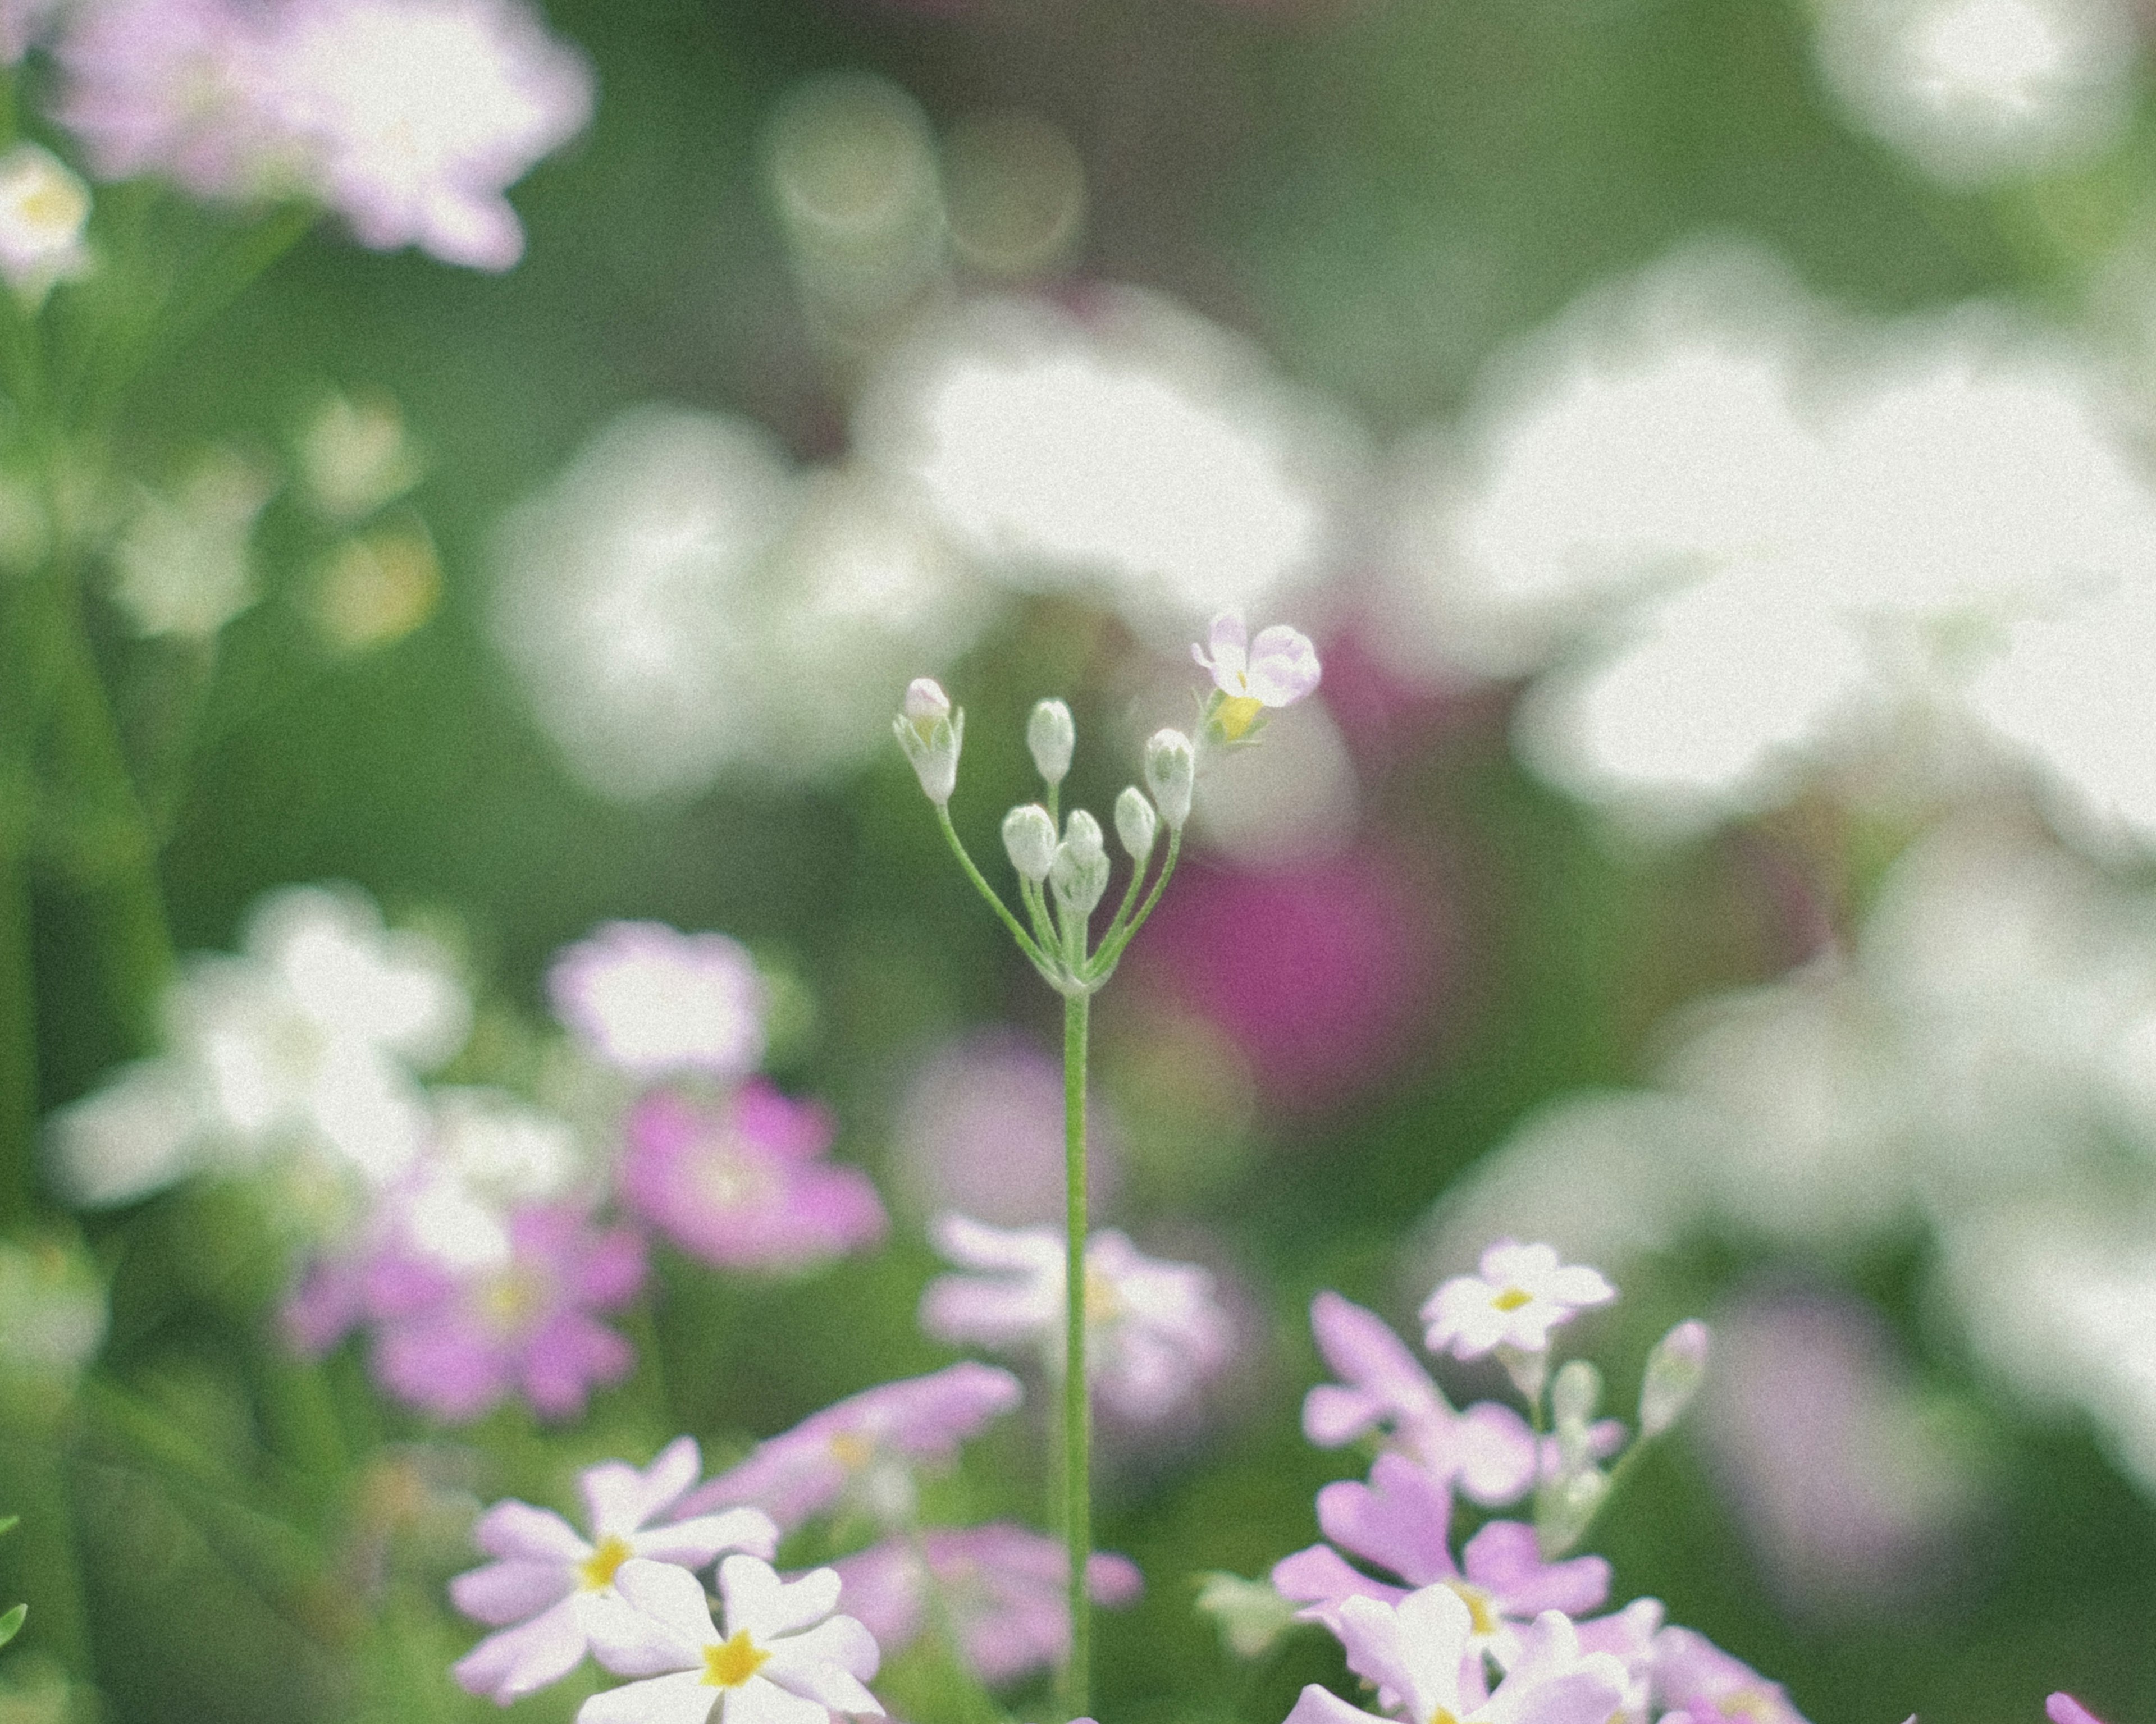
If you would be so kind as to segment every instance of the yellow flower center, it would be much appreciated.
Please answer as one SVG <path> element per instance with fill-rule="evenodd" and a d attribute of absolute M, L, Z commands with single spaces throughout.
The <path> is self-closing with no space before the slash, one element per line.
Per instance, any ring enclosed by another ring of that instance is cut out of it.
<path fill-rule="evenodd" d="M 1224 741 L 1234 741 L 1245 735 L 1263 711 L 1263 702 L 1252 695 L 1230 696 L 1222 701 L 1215 715 L 1215 719 Z"/>
<path fill-rule="evenodd" d="M 1528 1292 L 1517 1287 L 1508 1287 L 1496 1296 L 1492 1302 L 1496 1310 L 1507 1313 L 1518 1310 L 1532 1302 L 1532 1296 Z"/>
<path fill-rule="evenodd" d="M 769 1652 L 756 1645 L 747 1629 L 742 1629 L 721 1643 L 708 1644 L 702 1650 L 706 1670 L 701 1680 L 703 1685 L 723 1689 L 740 1687 L 753 1677 L 770 1656 Z"/>
<path fill-rule="evenodd" d="M 611 1585 L 619 1566 L 634 1553 L 627 1542 L 618 1537 L 609 1536 L 599 1542 L 591 1555 L 578 1566 L 582 1587 L 586 1590 L 597 1591 Z"/>
<path fill-rule="evenodd" d="M 1425 1724 L 1460 1724 L 1460 1721 L 1455 1714 L 1442 1706 L 1438 1706 L 1433 1711 Z"/>
<path fill-rule="evenodd" d="M 545 1286 L 529 1272 L 511 1269 L 492 1278 L 480 1295 L 480 1307 L 489 1324 L 502 1333 L 512 1333 L 522 1328 L 540 1310 L 545 1301 Z"/>
<path fill-rule="evenodd" d="M 1722 1697 L 1717 1704 L 1717 1710 L 1727 1718 L 1765 1721 L 1774 1717 L 1776 1710 L 1772 1696 L 1762 1689 L 1744 1688 L 1737 1690 Z"/>
<path fill-rule="evenodd" d="M 868 1438 L 856 1432 L 841 1432 L 832 1438 L 829 1444 L 831 1454 L 842 1465 L 851 1470 L 858 1470 L 865 1466 L 874 1456 L 875 1445 Z"/>
<path fill-rule="evenodd" d="M 1470 1613 L 1471 1631 L 1477 1635 L 1489 1635 L 1496 1632 L 1497 1620 L 1490 1608 L 1489 1596 L 1479 1588 L 1459 1580 L 1449 1580 L 1443 1583 L 1458 1596 L 1467 1607 Z"/>

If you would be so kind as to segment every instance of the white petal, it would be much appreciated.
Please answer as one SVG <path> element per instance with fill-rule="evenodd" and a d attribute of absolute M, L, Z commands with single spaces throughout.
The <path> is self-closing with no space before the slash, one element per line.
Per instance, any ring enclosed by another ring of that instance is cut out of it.
<path fill-rule="evenodd" d="M 792 1673 L 812 1665 L 826 1666 L 846 1678 L 840 1691 L 852 1693 L 855 1679 L 865 1680 L 875 1675 L 881 1657 L 875 1638 L 863 1624 L 850 1615 L 834 1615 L 803 1634 L 786 1637 L 773 1643 L 765 1671 L 772 1679 L 796 1691 L 821 1699 L 838 1710 L 856 1710 L 793 1678 Z"/>
<path fill-rule="evenodd" d="M 726 1691 L 723 1724 L 830 1724 L 830 1711 L 822 1705 L 786 1691 L 758 1675 L 736 1689 Z"/>
<path fill-rule="evenodd" d="M 782 1582 L 768 1563 L 749 1555 L 728 1556 L 720 1566 L 719 1588 L 726 1606 L 726 1629 L 728 1636 L 745 1630 L 763 1645 L 820 1620 L 836 1609 L 842 1583 L 837 1571 L 825 1567 L 791 1583 Z"/>
<path fill-rule="evenodd" d="M 686 1568 L 633 1557 L 623 1562 L 614 1576 L 614 1588 L 635 1611 L 650 1618 L 691 1646 L 701 1647 L 717 1638 L 703 1587 Z"/>
<path fill-rule="evenodd" d="M 699 1672 L 683 1672 L 629 1684 L 594 1695 L 585 1701 L 577 1715 L 577 1724 L 705 1724 L 721 1691 L 706 1684 Z"/>
<path fill-rule="evenodd" d="M 726 1551 L 740 1551 L 768 1560 L 774 1556 L 778 1537 L 777 1527 L 768 1515 L 755 1508 L 737 1508 L 646 1529 L 634 1535 L 629 1541 L 635 1555 L 698 1570 Z"/>
<path fill-rule="evenodd" d="M 695 1439 L 684 1436 L 670 1445 L 643 1471 L 619 1462 L 606 1462 L 587 1470 L 578 1480 L 595 1538 L 629 1536 L 683 1494 L 695 1480 L 701 1465 Z"/>

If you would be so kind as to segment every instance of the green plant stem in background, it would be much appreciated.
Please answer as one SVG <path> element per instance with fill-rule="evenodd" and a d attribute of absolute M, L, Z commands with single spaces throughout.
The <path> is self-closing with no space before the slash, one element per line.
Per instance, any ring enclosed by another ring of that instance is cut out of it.
<path fill-rule="evenodd" d="M 1090 1482 L 1090 1395 L 1086 1354 L 1087 1208 L 1086 1110 L 1089 995 L 1075 993 L 1065 996 L 1065 1063 L 1066 1181 L 1065 1363 L 1063 1391 L 1064 1506 L 1069 1566 L 1070 1649 L 1063 1694 L 1066 1716 L 1075 1718 L 1090 1711 L 1091 1609 L 1087 1576 L 1091 1546 Z"/>
<path fill-rule="evenodd" d="M 28 1219 L 35 1203 L 34 1146 L 37 1110 L 37 1068 L 34 1051 L 35 998 L 32 963 L 29 890 L 23 834 L 13 811 L 0 811 L 0 1230 L 9 1230 Z"/>
<path fill-rule="evenodd" d="M 5 1568 L 16 1579 L 13 1598 L 23 1599 L 31 1607 L 23 1642 L 49 1654 L 76 1680 L 89 1680 L 93 1672 L 88 1611 L 74 1536 L 72 1503 L 66 1475 L 65 1441 L 52 1433 L 0 1429 L 0 1514 L 19 1514 L 20 1522 L 9 1537 Z"/>

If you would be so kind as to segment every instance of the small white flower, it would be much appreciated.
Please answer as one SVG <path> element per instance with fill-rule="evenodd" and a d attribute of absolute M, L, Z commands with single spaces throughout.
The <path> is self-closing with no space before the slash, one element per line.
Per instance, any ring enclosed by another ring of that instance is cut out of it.
<path fill-rule="evenodd" d="M 1563 1265 L 1553 1247 L 1501 1240 L 1483 1251 L 1479 1276 L 1459 1275 L 1440 1285 L 1422 1310 L 1426 1345 L 1433 1352 L 1450 1347 L 1455 1358 L 1479 1357 L 1502 1346 L 1526 1354 L 1545 1351 L 1551 1329 L 1569 1320 L 1576 1310 L 1606 1304 L 1615 1297 L 1615 1289 L 1592 1267 Z"/>
<path fill-rule="evenodd" d="M 228 449 L 208 451 L 172 494 L 144 492 L 138 509 L 112 552 L 115 600 L 142 634 L 208 640 L 258 598 L 249 544 L 255 521 L 275 487 L 258 467 Z"/>
<path fill-rule="evenodd" d="M 648 1677 L 590 1697 L 578 1712 L 578 1724 L 704 1724 L 718 1706 L 722 1724 L 813 1724 L 819 1712 L 882 1716 L 883 1707 L 861 1683 L 876 1673 L 880 1653 L 869 1631 L 851 1616 L 834 1614 L 842 1586 L 839 1573 L 826 1567 L 788 1583 L 756 1557 L 727 1557 L 718 1573 L 726 1628 L 715 1626 L 702 1588 L 685 1568 L 634 1558 L 623 1562 L 614 1583 L 634 1615 L 618 1619 L 624 1634 L 595 1648 L 602 1661 L 619 1674 Z"/>
<path fill-rule="evenodd" d="M 547 988 L 557 1015 L 598 1059 L 635 1077 L 649 1080 L 692 1070 L 729 1081 L 754 1070 L 764 1052 L 765 989 L 752 955 L 738 942 L 716 932 L 685 934 L 655 922 L 619 921 L 604 925 L 557 956 L 548 973 Z"/>
<path fill-rule="evenodd" d="M 80 276 L 88 270 L 91 259 L 81 237 L 92 203 L 85 184 L 59 159 L 36 144 L 24 142 L 0 155 L 0 275 L 29 303 L 36 305 L 55 282 Z"/>

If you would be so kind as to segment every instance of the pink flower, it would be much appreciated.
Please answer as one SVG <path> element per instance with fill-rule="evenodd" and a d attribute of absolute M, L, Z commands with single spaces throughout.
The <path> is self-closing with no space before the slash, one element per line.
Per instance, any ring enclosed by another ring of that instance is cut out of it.
<path fill-rule="evenodd" d="M 677 1506 L 677 1512 L 694 1516 L 721 1506 L 752 1503 L 769 1514 L 783 1531 L 790 1531 L 851 1493 L 872 1510 L 893 1509 L 896 1520 L 911 1513 L 912 1472 L 923 1465 L 947 1465 L 960 1442 L 977 1434 L 989 1420 L 1015 1407 L 1022 1398 L 1020 1384 L 1009 1373 L 976 1362 L 963 1362 L 929 1375 L 878 1385 L 814 1414 L 793 1429 L 768 1439 L 737 1467 L 691 1492 Z"/>
<path fill-rule="evenodd" d="M 595 1229 L 580 1204 L 528 1205 L 509 1214 L 507 1259 L 460 1274 L 438 1260 L 394 1255 L 372 1265 L 367 1301 L 377 1323 L 372 1362 L 377 1379 L 390 1393 L 449 1421 L 473 1419 L 513 1393 L 520 1394 L 544 1418 L 565 1418 L 582 1412 L 589 1388 L 626 1377 L 634 1361 L 629 1344 L 591 1314 L 624 1306 L 640 1289 L 645 1270 L 644 1241 L 633 1230 Z"/>
<path fill-rule="evenodd" d="M 452 1670 L 465 1690 L 506 1703 L 557 1680 L 576 1665 L 624 1606 L 613 1580 L 624 1562 L 636 1557 L 700 1569 L 726 1551 L 744 1551 L 767 1559 L 775 1551 L 778 1532 L 767 1516 L 747 1508 L 652 1526 L 694 1481 L 701 1465 L 696 1442 L 685 1436 L 666 1447 L 644 1471 L 611 1461 L 585 1470 L 578 1481 L 592 1537 L 584 1539 L 559 1516 L 511 1499 L 496 1504 L 480 1516 L 473 1532 L 476 1543 L 495 1561 L 453 1578 L 449 1595 L 463 1614 L 502 1630 L 485 1639 Z"/>
<path fill-rule="evenodd" d="M 1000 1522 L 966 1529 L 928 1529 L 920 1541 L 964 1658 L 984 1682 L 997 1686 L 1061 1661 L 1068 1652 L 1067 1554 L 1061 1542 L 1014 1524 Z M 894 1537 L 835 1562 L 848 1609 L 865 1623 L 886 1654 L 895 1654 L 918 1637 L 928 1620 L 921 1565 L 909 1537 Z M 1095 1603 L 1112 1607 L 1134 1600 L 1143 1587 L 1138 1569 L 1125 1557 L 1096 1552 L 1088 1559 L 1088 1593 Z"/>
<path fill-rule="evenodd" d="M 2046 1701 L 2046 1711 L 2052 1724 L 2103 1724 L 2101 1721 L 2071 1696 L 2061 1691 L 2051 1694 Z"/>
<path fill-rule="evenodd" d="M 1663 1711 L 1686 1711 L 1697 1724 L 1806 1724 L 1789 1700 L 1784 1690 L 1692 1630 L 1669 1626 L 1655 1635 L 1650 1658 L 1654 1697 Z"/>
<path fill-rule="evenodd" d="M 1240 613 L 1225 611 L 1214 618 L 1208 634 L 1211 650 L 1193 644 L 1193 659 L 1211 674 L 1216 687 L 1230 702 L 1249 700 L 1267 708 L 1282 708 L 1306 697 L 1318 687 L 1322 670 L 1311 640 L 1290 626 L 1276 624 L 1262 630 L 1252 644 Z"/>
<path fill-rule="evenodd" d="M 834 1135 L 829 1115 L 816 1105 L 790 1101 L 767 1082 L 752 1079 L 717 1105 L 702 1107 L 669 1090 L 654 1092 L 639 1102 L 630 1116 L 619 1184 L 624 1204 L 693 1255 L 723 1268 L 785 1270 L 814 1264 L 881 1239 L 888 1222 L 872 1183 L 863 1171 L 821 1162 Z"/>
<path fill-rule="evenodd" d="M 747 1075 L 763 1056 L 765 993 L 752 958 L 740 943 L 721 933 L 682 934 L 660 923 L 617 921 L 604 925 L 557 956 L 547 975 L 548 994 L 557 1018 L 597 1058 L 640 1080 L 695 1072 L 729 1082 Z"/>
<path fill-rule="evenodd" d="M 1328 1290 L 1313 1300 L 1311 1323 L 1321 1354 L 1342 1382 L 1317 1385 L 1306 1396 L 1302 1424 L 1307 1439 L 1320 1447 L 1342 1447 L 1374 1430 L 1383 1431 L 1429 1475 L 1485 1505 L 1507 1504 L 1522 1496 L 1536 1479 L 1537 1451 L 1534 1438 L 1519 1414 L 1499 1403 L 1485 1402 L 1456 1413 L 1409 1350 L 1378 1316 Z"/>
<path fill-rule="evenodd" d="M 1214 1296 L 1212 1275 L 1202 1267 L 1147 1260 L 1120 1231 L 1101 1229 L 1087 1241 L 1086 1261 L 1088 1376 L 1105 1406 L 1138 1424 L 1153 1423 L 1171 1413 L 1225 1365 L 1233 1345 L 1232 1323 Z M 920 1317 L 927 1332 L 950 1342 L 1039 1352 L 1050 1370 L 1060 1369 L 1065 1334 L 1065 1245 L 1060 1229 L 999 1229 L 958 1215 L 947 1215 L 933 1229 L 937 1249 L 955 1265 L 982 1273 L 941 1276 L 924 1291 Z"/>
<path fill-rule="evenodd" d="M 1547 1350 L 1550 1329 L 1569 1320 L 1577 1310 L 1606 1304 L 1615 1298 L 1615 1290 L 1593 1268 L 1562 1265 L 1554 1249 L 1546 1244 L 1522 1245 L 1507 1239 L 1491 1244 L 1481 1255 L 1479 1276 L 1452 1277 L 1436 1290 L 1420 1313 L 1428 1326 L 1424 1343 L 1434 1352 L 1449 1347 L 1455 1358 L 1477 1358 L 1502 1346 L 1532 1354 Z"/>
<path fill-rule="evenodd" d="M 619 1619 L 636 1632 L 598 1647 L 603 1661 L 619 1674 L 650 1678 L 594 1695 L 578 1709 L 578 1724 L 702 1724 L 718 1706 L 722 1724 L 801 1724 L 834 1713 L 882 1715 L 883 1708 L 861 1684 L 876 1673 L 880 1657 L 875 1639 L 857 1619 L 834 1614 L 841 1590 L 838 1574 L 823 1568 L 788 1583 L 754 1556 L 733 1555 L 721 1563 L 718 1580 L 727 1627 L 715 1626 L 702 1586 L 683 1568 L 633 1558 L 624 1563 L 615 1583 L 631 1610 Z"/>

